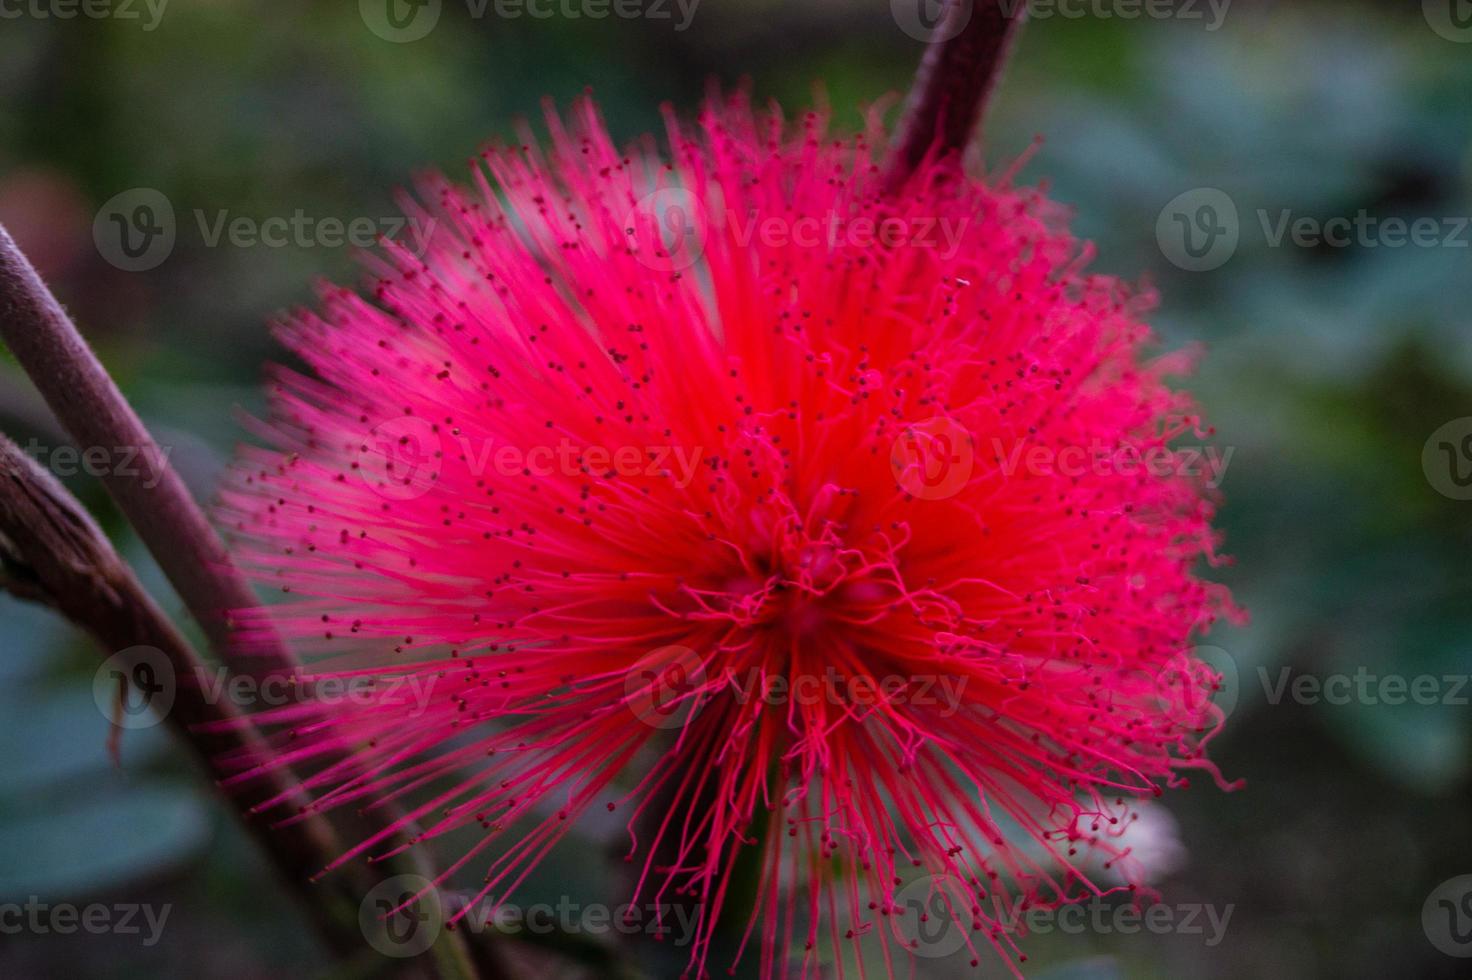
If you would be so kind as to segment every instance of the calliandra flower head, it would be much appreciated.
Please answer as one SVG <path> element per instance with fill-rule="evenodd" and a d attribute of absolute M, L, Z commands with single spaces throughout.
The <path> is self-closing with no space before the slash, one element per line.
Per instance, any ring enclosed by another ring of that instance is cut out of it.
<path fill-rule="evenodd" d="M 932 158 L 891 194 L 875 162 L 887 138 L 875 114 L 865 135 L 835 136 L 823 111 L 791 122 L 738 96 L 711 99 L 693 129 L 669 117 L 669 160 L 650 139 L 620 150 L 585 99 L 565 122 L 549 109 L 550 141 L 487 150 L 468 189 L 431 179 L 409 217 L 432 231 L 423 254 L 391 241 L 372 262 L 368 290 L 325 289 L 321 312 L 296 315 L 282 335 L 311 372 L 277 371 L 264 447 L 246 450 L 221 510 L 244 560 L 282 599 L 241 619 L 281 630 L 311 661 L 316 678 L 375 678 L 372 694 L 278 711 L 285 726 L 280 760 L 316 772 L 306 778 L 322 806 L 404 802 L 421 840 L 478 827 L 477 842 L 447 869 L 484 871 L 481 902 L 505 901 L 590 807 L 627 820 L 635 902 L 694 900 L 701 911 L 690 973 L 704 975 L 718 923 L 737 922 L 737 957 L 758 957 L 764 976 L 814 976 L 862 954 L 890 973 L 923 947 L 916 920 L 952 919 L 973 962 L 992 949 L 1019 962 L 1010 913 L 1133 890 L 1145 874 L 1120 838 L 1138 806 L 1199 768 L 1221 781 L 1202 751 L 1221 718 L 1209 697 L 1217 676 L 1184 651 L 1232 603 L 1195 571 L 1213 553 L 1212 502 L 1189 472 L 1121 461 L 1169 458 L 1172 440 L 1204 431 L 1190 399 L 1165 381 L 1186 359 L 1147 356 L 1149 296 L 1084 269 L 1090 251 L 1066 232 L 1062 209 L 1005 175 L 983 181 Z M 757 877 L 738 908 L 733 881 L 741 862 Z"/>

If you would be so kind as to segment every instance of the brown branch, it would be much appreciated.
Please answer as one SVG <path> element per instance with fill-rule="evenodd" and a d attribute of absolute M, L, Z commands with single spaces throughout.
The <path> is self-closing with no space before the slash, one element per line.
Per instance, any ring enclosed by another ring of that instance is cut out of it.
<path fill-rule="evenodd" d="M 243 655 L 230 621 L 230 612 L 258 605 L 256 597 L 185 485 L 61 306 L 4 227 L 0 225 L 0 335 L 78 447 L 131 451 L 137 462 L 130 468 L 111 468 L 101 477 L 107 490 L 137 532 L 208 637 L 222 663 L 261 682 L 297 677 L 300 668 L 289 650 L 273 635 L 253 637 L 249 655 Z M 396 808 L 385 806 L 372 810 L 344 811 L 332 818 L 353 839 L 381 838 L 385 851 L 401 851 L 394 858 L 371 865 L 379 879 L 407 873 L 436 878 L 424 852 L 408 842 L 412 833 Z M 447 930 L 423 960 L 435 976 L 466 976 L 505 975 L 504 970 L 486 970 L 495 953 L 478 948 L 473 955 L 463 936 Z M 327 861 L 307 869 L 291 868 L 289 873 L 321 871 Z"/>
<path fill-rule="evenodd" d="M 135 452 L 137 463 L 127 474 L 111 467 L 101 476 L 104 485 L 201 625 L 216 651 L 234 651 L 229 613 L 258 604 L 251 590 L 235 568 L 218 536 L 166 457 L 59 304 L 4 227 L 0 225 L 0 335 L 77 445 Z M 296 673 L 289 653 L 268 647 L 253 652 L 249 662 L 264 675 Z"/>
<path fill-rule="evenodd" d="M 947 0 L 947 13 L 937 27 L 918 70 L 892 145 L 886 182 L 893 191 L 899 189 L 929 153 L 949 154 L 959 159 L 975 132 L 1026 14 L 1026 0 Z"/>
<path fill-rule="evenodd" d="M 152 600 L 84 509 L 51 474 L 43 470 L 10 440 L 0 434 L 0 587 L 21 597 L 49 605 L 91 635 L 105 652 L 120 654 L 124 676 L 140 676 L 133 671 L 158 667 L 152 651 L 162 654 L 173 676 L 156 679 L 174 698 L 164 718 L 216 780 L 230 775 L 217 762 L 227 753 L 259 753 L 265 750 L 254 730 L 226 699 L 210 700 L 204 667 L 192 648 Z M 300 900 L 329 947 L 344 954 L 361 948 L 362 939 L 355 922 L 328 914 L 328 894 L 308 881 L 309 872 L 341 851 L 331 827 L 317 816 L 277 830 L 247 815 L 249 803 L 239 798 L 231 802 L 248 832 L 272 859 L 273 865 Z M 264 791 L 302 796 L 288 772 L 276 771 Z"/>

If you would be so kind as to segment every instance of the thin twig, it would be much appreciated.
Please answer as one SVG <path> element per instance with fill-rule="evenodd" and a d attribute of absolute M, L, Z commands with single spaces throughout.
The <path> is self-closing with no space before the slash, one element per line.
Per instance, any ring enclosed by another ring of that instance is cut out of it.
<path fill-rule="evenodd" d="M 22 598 L 46 604 L 89 633 L 103 650 L 118 655 L 123 678 L 141 676 L 134 671 L 159 668 L 151 653 L 161 653 L 172 676 L 155 677 L 155 694 L 167 690 L 173 698 L 164 718 L 216 780 L 231 774 L 218 765 L 225 753 L 264 751 L 254 730 L 227 699 L 209 698 L 204 666 L 193 649 L 152 600 L 78 501 L 9 439 L 0 434 L 0 586 Z M 310 870 L 341 851 L 333 830 L 317 816 L 277 830 L 247 815 L 248 803 L 238 799 L 235 811 L 250 834 L 266 852 L 290 889 L 296 893 L 331 949 L 347 953 L 363 945 L 355 921 L 329 914 L 326 893 L 309 882 Z M 304 797 L 287 771 L 276 771 L 266 791 Z"/>
<path fill-rule="evenodd" d="M 111 468 L 101 477 L 107 490 L 137 532 L 208 637 L 220 661 L 236 673 L 254 676 L 260 682 L 298 677 L 300 668 L 289 650 L 268 630 L 254 631 L 247 654 L 232 629 L 231 612 L 259 605 L 256 597 L 187 488 L 61 306 L 4 227 L 0 225 L 0 335 L 79 448 L 96 447 L 133 453 L 137 465 Z M 381 840 L 386 851 L 399 853 L 372 866 L 381 878 L 410 872 L 433 880 L 436 876 L 422 850 L 409 844 L 410 831 L 394 806 L 338 812 L 330 817 L 348 838 Z M 504 970 L 486 970 L 495 954 L 485 949 L 472 953 L 462 936 L 446 930 L 432 949 L 432 969 L 442 976 L 506 975 Z M 290 873 L 321 871 L 326 862 Z"/>
<path fill-rule="evenodd" d="M 258 604 L 249 586 L 235 568 L 219 538 L 162 451 L 6 229 L 0 225 L 0 335 L 77 445 L 135 454 L 135 467 L 108 467 L 100 479 L 206 633 L 214 650 L 236 650 L 229 614 Z M 248 662 L 263 675 L 296 673 L 290 654 L 265 641 L 254 647 Z M 231 661 L 232 668 L 243 669 L 243 664 Z"/>
<path fill-rule="evenodd" d="M 891 190 L 899 189 L 929 153 L 959 157 L 973 137 L 1026 13 L 1026 0 L 947 0 L 948 8 L 936 31 L 918 70 L 892 145 L 887 178 Z"/>

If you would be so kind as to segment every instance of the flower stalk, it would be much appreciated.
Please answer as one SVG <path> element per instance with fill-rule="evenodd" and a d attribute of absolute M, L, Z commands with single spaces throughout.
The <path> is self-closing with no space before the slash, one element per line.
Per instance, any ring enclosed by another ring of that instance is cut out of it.
<path fill-rule="evenodd" d="M 1026 14 L 1026 3 L 1021 0 L 948 0 L 947 12 L 939 22 L 916 75 L 892 148 L 887 180 L 892 191 L 900 188 L 928 155 L 960 157 L 975 134 Z"/>

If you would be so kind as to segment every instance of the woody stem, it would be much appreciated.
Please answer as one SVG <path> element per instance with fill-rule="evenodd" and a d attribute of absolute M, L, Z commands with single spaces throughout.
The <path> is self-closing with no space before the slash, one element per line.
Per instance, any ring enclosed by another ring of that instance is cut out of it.
<path fill-rule="evenodd" d="M 233 673 L 261 680 L 291 681 L 302 671 L 290 650 L 270 630 L 255 630 L 247 651 L 231 619 L 234 612 L 258 606 L 257 598 L 180 477 L 51 291 L 5 228 L 0 225 L 0 336 L 77 446 L 127 449 L 138 462 L 134 466 L 109 468 L 101 480 L 204 631 L 220 661 Z M 476 963 L 464 938 L 445 931 L 421 963 L 432 977 L 473 977 L 478 971 L 494 977 L 499 969 L 486 961 L 492 951 L 477 949 Z M 374 838 L 391 852 L 410 835 L 396 808 L 344 812 L 333 819 L 350 839 Z M 430 880 L 436 874 L 423 851 L 410 846 L 406 852 L 375 866 L 377 878 L 408 872 Z M 331 855 L 311 852 L 315 865 L 284 869 L 294 876 L 319 872 Z M 247 715 L 234 720 L 253 739 L 260 738 Z M 263 764 L 263 779 L 288 773 Z M 195 750 L 212 759 L 209 748 L 195 744 Z M 137 606 L 141 600 L 131 595 L 126 605 Z M 199 733 L 191 729 L 184 736 L 194 741 Z"/>
<path fill-rule="evenodd" d="M 892 190 L 901 187 L 928 153 L 959 158 L 975 133 L 1027 10 L 1025 0 L 947 0 L 946 12 L 935 28 L 911 90 L 893 143 L 886 177 Z"/>

